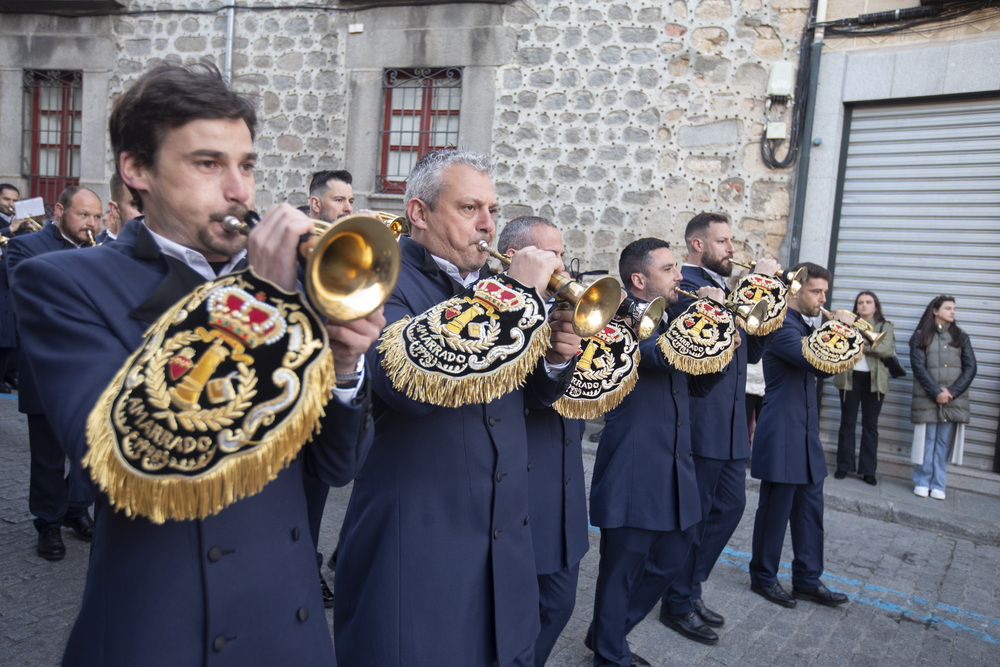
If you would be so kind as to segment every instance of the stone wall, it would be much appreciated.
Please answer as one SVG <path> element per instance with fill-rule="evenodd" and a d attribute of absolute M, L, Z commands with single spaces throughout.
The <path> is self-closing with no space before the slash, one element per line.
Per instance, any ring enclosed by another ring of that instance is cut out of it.
<path fill-rule="evenodd" d="M 259 154 L 256 205 L 261 209 L 283 200 L 299 206 L 307 201 L 306 191 L 311 173 L 318 170 L 344 168 L 346 84 L 343 74 L 342 35 L 347 31 L 343 14 L 333 11 L 288 9 L 293 2 L 247 3 L 251 6 L 276 5 L 276 9 L 260 11 L 237 10 L 235 19 L 233 59 L 233 86 L 251 95 L 257 100 L 259 120 L 256 148 Z M 113 35 L 120 58 L 110 86 L 114 97 L 145 70 L 161 61 L 188 62 L 207 58 L 223 70 L 225 59 L 227 12 L 218 10 L 224 2 L 171 2 L 170 10 L 186 9 L 209 12 L 204 14 L 166 13 L 117 17 L 113 24 Z M 150 0 L 132 0 L 129 11 L 164 9 L 164 3 Z"/>
<path fill-rule="evenodd" d="M 741 256 L 777 255 L 788 224 L 790 170 L 770 170 L 761 163 L 758 144 L 764 111 L 764 86 L 772 63 L 794 59 L 808 0 L 714 0 L 630 3 L 600 0 L 522 0 L 504 7 L 504 24 L 517 36 L 507 62 L 496 70 L 496 111 L 492 128 L 493 152 L 501 167 L 497 185 L 503 221 L 527 212 L 551 217 L 563 227 L 567 248 L 590 268 L 615 269 L 620 247 L 643 235 L 659 235 L 681 245 L 685 221 L 704 209 L 731 214 L 737 238 L 746 244 Z M 261 155 L 256 205 L 262 208 L 279 201 L 303 204 L 309 174 L 320 168 L 344 168 L 347 103 L 344 47 L 350 21 L 378 22 L 373 13 L 291 9 L 291 2 L 277 2 L 274 10 L 236 12 L 233 85 L 258 98 L 261 120 L 256 148 Z M 172 13 L 120 16 L 112 20 L 112 36 L 119 59 L 109 81 L 112 99 L 141 72 L 162 59 L 187 62 L 206 57 L 222 67 L 225 55 L 226 15 L 221 2 L 172 2 Z M 160 10 L 167 6 L 155 0 L 137 0 L 129 3 L 129 11 Z M 447 25 L 441 25 L 441 40 L 448 39 Z"/>

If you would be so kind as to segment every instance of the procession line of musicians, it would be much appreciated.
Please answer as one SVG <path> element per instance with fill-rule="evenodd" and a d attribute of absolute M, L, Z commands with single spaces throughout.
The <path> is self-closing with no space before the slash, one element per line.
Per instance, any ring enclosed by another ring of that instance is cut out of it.
<path fill-rule="evenodd" d="M 386 325 L 425 312 L 479 282 L 488 257 L 476 242 L 494 243 L 497 206 L 489 158 L 455 149 L 425 155 L 409 175 L 404 201 L 411 234 L 398 240 L 402 257 L 399 282 L 384 308 L 354 322 L 325 324 L 336 373 L 320 431 L 264 488 L 202 519 L 157 521 L 116 511 L 103 493 L 96 494 L 93 543 L 82 606 L 65 651 L 66 665 L 229 664 L 376 665 L 380 667 L 542 665 L 573 610 L 580 561 L 588 546 L 579 421 L 564 419 L 548 407 L 566 390 L 580 345 L 567 310 L 550 310 L 551 345 L 523 386 L 491 401 L 450 409 L 411 399 L 384 370 L 378 339 Z M 826 470 L 818 436 L 816 370 L 804 360 L 800 343 L 825 300 L 829 273 L 809 263 L 807 280 L 779 330 L 767 337 L 744 336 L 731 363 L 717 373 L 693 377 L 669 365 L 651 337 L 641 344 L 637 385 L 607 417 L 594 468 L 589 521 L 602 530 L 593 623 L 586 637 L 596 665 L 649 664 L 631 652 L 626 637 L 659 601 L 662 622 L 696 641 L 714 643 L 724 619 L 702 601 L 701 588 L 745 508 L 744 473 L 750 452 L 744 404 L 746 364 L 763 359 L 768 388 L 757 429 L 751 472 L 763 481 L 754 527 L 751 590 L 789 608 L 800 598 L 834 606 L 847 598 L 823 587 L 823 480 Z M 161 315 L 204 282 L 246 267 L 290 294 L 297 288 L 297 240 L 312 228 L 307 216 L 284 203 L 270 209 L 247 239 L 221 226 L 226 213 L 242 218 L 253 205 L 256 115 L 249 101 L 229 89 L 214 67 L 161 65 L 143 75 L 115 104 L 109 126 L 117 171 L 144 217 L 128 221 L 113 242 L 82 251 L 39 254 L 9 271 L 27 378 L 44 420 L 69 459 L 71 479 L 84 476 L 87 418 L 95 402 Z M 674 315 L 683 310 L 675 286 L 723 301 L 734 247 L 727 219 L 703 213 L 692 220 L 685 235 L 689 264 L 680 267 L 674 250 L 662 239 L 640 238 L 621 251 L 621 282 L 635 298 L 666 298 Z M 310 538 L 304 475 L 328 485 L 354 484 L 337 552 L 332 644 L 317 583 L 315 543 Z M 564 270 L 560 231 L 548 220 L 527 217 L 507 224 L 498 244 L 510 256 L 509 279 L 544 295 L 551 275 Z M 794 551 L 791 592 L 777 582 L 783 535 L 790 524 Z M 763 260 L 756 269 L 773 273 L 777 263 Z"/>

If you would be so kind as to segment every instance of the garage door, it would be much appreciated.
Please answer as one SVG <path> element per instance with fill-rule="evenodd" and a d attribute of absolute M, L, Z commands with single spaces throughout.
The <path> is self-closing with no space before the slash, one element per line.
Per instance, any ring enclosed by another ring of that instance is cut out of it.
<path fill-rule="evenodd" d="M 842 192 L 834 219 L 834 240 L 830 263 L 835 278 L 829 306 L 851 308 L 857 292 L 868 289 L 879 295 L 885 316 L 895 324 L 897 354 L 909 373 L 907 379 L 891 380 L 880 421 L 880 460 L 908 461 L 912 431 L 909 414 L 912 380 L 907 343 L 925 306 L 936 294 L 954 295 L 958 309 L 957 322 L 970 335 L 978 363 L 978 374 L 970 390 L 972 417 L 966 436 L 965 466 L 993 471 L 1000 406 L 1000 97 L 849 107 L 845 127 L 845 154 L 840 173 Z M 835 448 L 840 409 L 832 382 L 825 383 L 821 421 L 824 443 Z"/>

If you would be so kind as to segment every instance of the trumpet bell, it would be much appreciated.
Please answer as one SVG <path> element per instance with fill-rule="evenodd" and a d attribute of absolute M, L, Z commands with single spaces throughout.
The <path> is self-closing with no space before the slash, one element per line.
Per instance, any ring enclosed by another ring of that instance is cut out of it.
<path fill-rule="evenodd" d="M 747 304 L 742 305 L 736 308 L 736 312 L 743 324 L 743 328 L 748 334 L 753 335 L 757 332 L 767 315 L 768 310 L 766 302 L 762 300 L 755 303 L 753 305 Z"/>
<path fill-rule="evenodd" d="M 806 267 L 802 267 L 795 272 L 787 271 L 783 277 L 785 281 L 788 285 L 790 294 L 797 295 L 808 276 L 808 271 Z"/>
<path fill-rule="evenodd" d="M 573 304 L 573 330 L 582 338 L 592 337 L 602 330 L 617 312 L 621 296 L 621 287 L 613 277 L 605 276 L 588 285 L 566 279 L 564 284 L 559 285 L 557 295 Z"/>
<path fill-rule="evenodd" d="M 398 280 L 400 267 L 400 250 L 394 234 L 380 219 L 360 214 L 345 217 L 333 222 L 314 243 L 309 253 L 305 273 L 305 284 L 308 295 L 315 306 L 330 319 L 337 322 L 345 322 L 365 317 L 382 305 L 391 294 Z"/>
<path fill-rule="evenodd" d="M 662 297 L 657 297 L 651 301 L 647 302 L 627 296 L 620 306 L 617 312 L 620 316 L 629 317 L 633 322 L 634 329 L 639 340 L 645 340 L 655 333 L 661 322 L 666 308 L 666 300 Z"/>

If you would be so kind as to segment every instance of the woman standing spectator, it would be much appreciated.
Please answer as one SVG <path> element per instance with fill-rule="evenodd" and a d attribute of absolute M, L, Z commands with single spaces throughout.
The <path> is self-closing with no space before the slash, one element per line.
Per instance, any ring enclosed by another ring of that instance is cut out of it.
<path fill-rule="evenodd" d="M 944 500 L 947 470 L 947 461 L 952 425 L 959 424 L 955 445 L 957 456 L 963 450 L 964 426 L 970 420 L 970 407 L 967 391 L 976 373 L 976 361 L 969 336 L 955 324 L 955 297 L 941 295 L 935 298 L 926 308 L 909 343 L 914 378 L 911 420 L 915 425 L 914 440 L 911 459 L 915 464 L 913 473 L 914 493 L 919 496 Z"/>
<path fill-rule="evenodd" d="M 834 386 L 839 389 L 841 408 L 841 419 L 838 437 L 838 442 L 836 479 L 843 479 L 849 473 L 855 471 L 855 432 L 859 405 L 862 413 L 862 432 L 857 472 L 868 485 L 876 485 L 877 448 L 878 444 L 878 420 L 884 398 L 887 392 L 889 375 L 883 359 L 894 354 L 894 325 L 884 318 L 878 297 L 872 291 L 862 291 L 856 297 L 853 312 L 871 325 L 876 332 L 884 332 L 884 336 L 874 348 L 870 348 L 867 343 L 861 360 L 854 368 L 834 376 Z"/>

